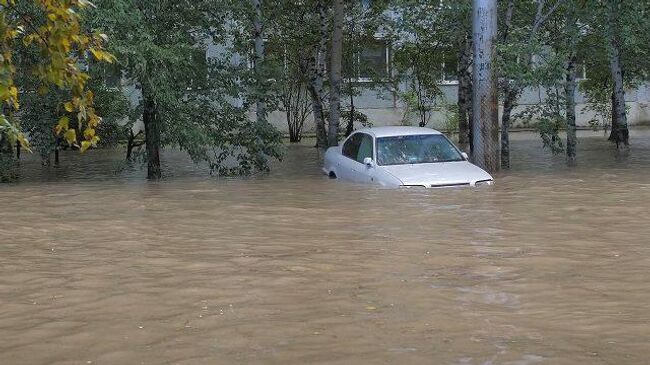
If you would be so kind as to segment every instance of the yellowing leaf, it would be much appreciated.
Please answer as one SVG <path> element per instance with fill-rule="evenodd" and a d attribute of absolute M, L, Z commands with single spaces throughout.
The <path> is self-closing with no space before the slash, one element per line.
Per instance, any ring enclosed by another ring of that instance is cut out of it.
<path fill-rule="evenodd" d="M 95 129 L 89 128 L 87 128 L 84 132 L 84 138 L 88 140 L 92 140 L 96 133 Z"/>
<path fill-rule="evenodd" d="M 92 145 L 90 141 L 82 141 L 81 145 L 80 150 L 82 153 L 89 149 L 91 146 Z"/>
<path fill-rule="evenodd" d="M 68 131 L 69 129 L 69 119 L 66 115 L 59 120 L 59 121 L 55 129 L 56 134 L 59 135 L 64 131 Z"/>
<path fill-rule="evenodd" d="M 65 110 L 68 112 L 73 112 L 74 110 L 74 106 L 72 102 L 66 102 L 64 105 Z"/>
<path fill-rule="evenodd" d="M 104 61 L 108 63 L 112 63 L 115 61 L 115 57 L 111 54 L 102 50 L 91 48 L 90 51 L 93 55 L 98 61 Z"/>
<path fill-rule="evenodd" d="M 72 144 L 76 143 L 77 139 L 76 137 L 76 133 L 75 129 L 69 129 L 65 132 L 64 136 L 65 140 L 70 144 Z"/>

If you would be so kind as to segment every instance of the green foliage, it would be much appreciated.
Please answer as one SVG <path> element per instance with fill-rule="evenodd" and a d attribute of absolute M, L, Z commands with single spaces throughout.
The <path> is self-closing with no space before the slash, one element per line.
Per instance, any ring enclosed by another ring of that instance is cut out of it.
<path fill-rule="evenodd" d="M 393 42 L 392 57 L 392 78 L 386 86 L 404 103 L 406 110 L 402 123 L 407 123 L 414 115 L 419 120 L 419 124 L 423 126 L 428 124 L 442 94 L 439 85 L 443 78 L 443 65 L 446 59 L 455 60 L 458 52 L 457 48 L 466 34 L 469 24 L 469 13 L 471 6 L 470 1 L 459 1 L 441 6 L 436 4 L 410 0 L 395 1 L 392 8 L 396 14 L 386 25 L 388 35 Z"/>
<path fill-rule="evenodd" d="M 95 91 L 95 103 L 97 111 L 102 117 L 102 122 L 99 126 L 97 133 L 101 138 L 99 146 L 104 147 L 116 146 L 121 141 L 127 139 L 131 125 L 128 123 L 130 114 L 133 110 L 126 97 L 123 89 L 107 87 L 103 79 L 97 78 L 92 80 L 92 84 L 98 83 L 93 88 Z"/>
<path fill-rule="evenodd" d="M 459 121 L 458 106 L 455 104 L 446 103 L 442 106 L 443 118 L 443 123 L 441 129 L 447 132 L 457 132 L 459 128 Z"/>
<path fill-rule="evenodd" d="M 602 129 L 608 130 L 607 129 L 611 128 L 612 114 L 611 94 L 612 94 L 611 88 L 605 87 L 594 87 L 588 82 L 580 83 L 580 88 L 586 98 L 586 104 L 581 113 L 585 113 L 588 111 L 593 111 L 597 117 L 589 121 L 590 127 L 595 130 Z"/>
<path fill-rule="evenodd" d="M 54 150 L 57 144 L 57 138 L 54 131 L 54 127 L 57 123 L 62 114 L 68 114 L 61 110 L 61 103 L 69 98 L 69 94 L 63 91 L 54 91 L 42 96 L 33 92 L 25 94 L 23 98 L 24 102 L 24 106 L 21 114 L 22 128 L 29 137 L 34 150 L 40 154 L 43 158 L 47 158 Z"/>
<path fill-rule="evenodd" d="M 373 126 L 373 123 L 369 119 L 367 115 L 360 111 L 355 109 L 354 111 L 348 109 L 343 111 L 341 115 L 342 120 L 348 122 L 352 120 L 357 123 L 359 123 L 364 127 L 369 128 Z M 341 128 L 344 128 L 344 125 L 342 123 Z"/>
<path fill-rule="evenodd" d="M 544 147 L 549 149 L 554 154 L 561 154 L 564 150 L 564 144 L 559 134 L 561 130 L 566 129 L 565 100 L 563 92 L 556 88 L 549 89 L 545 100 L 541 103 L 529 106 L 520 113 L 513 116 L 516 119 L 520 119 L 529 124 L 534 120 L 534 124 L 542 140 Z"/>
<path fill-rule="evenodd" d="M 268 170 L 268 159 L 281 157 L 280 134 L 268 123 L 250 123 L 247 113 L 259 94 L 266 91 L 255 88 L 254 76 L 245 59 L 241 62 L 231 62 L 250 35 L 244 36 L 243 29 L 248 26 L 248 3 L 224 1 L 175 1 L 104 0 L 99 3 L 92 21 L 94 27 L 105 29 L 110 35 L 109 49 L 116 54 L 126 81 L 137 89 L 146 91 L 156 104 L 157 119 L 160 124 L 162 145 L 186 150 L 195 162 L 206 162 L 218 174 L 249 173 Z M 209 43 L 219 46 L 218 58 L 206 58 Z M 228 30 L 224 27 L 226 19 L 230 19 Z M 142 111 L 142 104 L 134 107 Z"/>
<path fill-rule="evenodd" d="M 9 153 L 14 149 L 6 145 L 7 139 L 2 138 L 0 137 L 0 183 L 5 183 L 14 182 L 19 179 L 18 161 L 14 157 L 13 153 Z"/>

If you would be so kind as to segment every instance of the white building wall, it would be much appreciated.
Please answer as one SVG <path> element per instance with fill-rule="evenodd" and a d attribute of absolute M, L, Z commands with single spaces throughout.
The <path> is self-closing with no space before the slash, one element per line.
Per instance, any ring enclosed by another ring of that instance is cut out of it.
<path fill-rule="evenodd" d="M 402 103 L 394 99 L 389 92 L 366 89 L 359 96 L 355 97 L 355 108 L 368 116 L 370 121 L 374 126 L 399 125 L 404 122 L 405 107 Z M 650 124 L 650 84 L 644 84 L 636 89 L 626 91 L 626 100 L 628 108 L 628 119 L 630 126 Z M 446 123 L 447 115 L 443 110 L 445 104 L 453 106 L 457 101 L 457 86 L 452 84 L 440 86 L 445 97 L 440 106 L 441 111 L 436 112 L 432 115 L 429 127 L 443 129 Z M 530 88 L 524 91 L 519 101 L 519 106 L 514 110 L 514 114 L 520 113 L 529 106 L 542 102 L 545 97 L 544 89 Z M 579 92 L 576 98 L 577 104 L 577 126 L 582 127 L 589 127 L 589 121 L 598 118 L 594 112 L 586 110 L 587 104 L 584 96 Z M 272 112 L 269 119 L 274 126 L 283 132 L 288 133 L 287 123 L 283 112 Z M 311 133 L 315 131 L 313 121 L 310 117 L 305 124 L 304 133 Z M 412 126 L 418 124 L 418 119 L 413 117 L 408 120 Z M 515 121 L 513 127 L 527 127 L 520 121 Z M 349 99 L 343 99 L 343 108 L 349 108 Z M 500 106 L 500 117 L 502 110 L 502 106 Z"/>

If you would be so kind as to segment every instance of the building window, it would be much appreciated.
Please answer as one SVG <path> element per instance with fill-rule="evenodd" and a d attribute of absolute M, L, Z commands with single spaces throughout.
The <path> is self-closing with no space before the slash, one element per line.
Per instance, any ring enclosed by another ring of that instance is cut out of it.
<path fill-rule="evenodd" d="M 390 48 L 388 42 L 385 40 L 371 38 L 362 40 L 356 45 L 352 45 L 346 44 L 345 46 L 352 50 L 343 60 L 343 74 L 344 78 L 358 81 L 359 82 L 370 82 L 374 80 L 381 80 L 385 79 L 389 76 L 390 68 L 389 70 Z"/>
<path fill-rule="evenodd" d="M 457 54 L 451 53 L 443 55 L 441 78 L 441 84 L 446 85 L 454 85 L 458 83 L 458 58 Z"/>
<path fill-rule="evenodd" d="M 587 80 L 587 74 L 586 65 L 584 61 L 578 60 L 576 63 L 575 67 L 576 77 L 576 81 L 582 81 Z"/>

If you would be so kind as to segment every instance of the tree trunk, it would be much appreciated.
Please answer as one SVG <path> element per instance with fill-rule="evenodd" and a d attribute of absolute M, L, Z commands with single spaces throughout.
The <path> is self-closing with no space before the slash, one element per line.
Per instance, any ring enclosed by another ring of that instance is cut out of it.
<path fill-rule="evenodd" d="M 505 167 L 509 167 L 510 156 L 509 141 L 509 136 L 503 129 L 509 129 L 512 112 L 516 106 L 523 87 L 523 81 L 518 77 L 511 83 L 507 87 L 507 91 L 504 100 L 504 110 L 502 117 L 502 137 L 502 142 L 501 161 L 507 161 Z M 531 43 L 535 41 L 537 34 L 546 20 L 562 5 L 563 1 L 557 1 L 544 13 L 546 2 L 545 0 L 537 0 L 537 7 L 528 42 Z M 514 11 L 514 0 L 509 0 L 508 7 L 506 13 L 505 29 L 503 33 L 502 43 L 505 43 L 509 35 Z M 523 56 L 527 68 L 532 68 L 533 55 L 529 52 Z M 507 104 L 508 110 L 505 107 Z"/>
<path fill-rule="evenodd" d="M 566 108 L 565 112 L 567 123 L 567 141 L 566 146 L 567 160 L 569 164 L 574 164 L 576 160 L 576 148 L 577 144 L 576 125 L 576 103 L 575 99 L 576 85 L 576 56 L 577 38 L 579 34 L 576 24 L 575 10 L 571 4 L 567 12 L 566 25 L 567 35 L 569 40 L 568 45 L 569 55 L 567 60 L 566 71 L 565 96 Z"/>
<path fill-rule="evenodd" d="M 325 124 L 325 117 L 323 101 L 324 97 L 323 82 L 325 71 L 325 60 L 327 48 L 328 36 L 328 29 L 327 16 L 323 0 L 319 0 L 316 4 L 317 10 L 319 14 L 320 30 L 320 37 L 318 49 L 314 52 L 309 69 L 309 73 L 310 81 L 309 90 L 312 101 L 313 114 L 315 125 L 317 142 L 316 146 L 320 148 L 325 148 L 328 144 L 327 132 Z"/>
<path fill-rule="evenodd" d="M 54 152 L 54 166 L 57 166 L 57 168 L 60 164 L 60 157 L 61 143 L 62 139 L 60 137 L 56 137 L 55 141 Z M 48 155 L 48 161 L 49 159 L 49 153 Z"/>
<path fill-rule="evenodd" d="M 263 29 L 262 0 L 250 0 L 255 10 L 255 15 L 253 23 L 254 27 L 254 40 L 255 44 L 254 67 L 256 78 L 256 96 L 256 121 L 261 124 L 266 123 L 267 118 L 264 84 L 265 84 L 263 67 L 265 58 L 265 47 Z"/>
<path fill-rule="evenodd" d="M 160 158 L 160 142 L 161 138 L 159 122 L 157 114 L 157 109 L 156 102 L 153 97 L 148 91 L 146 87 L 143 87 L 142 94 L 144 107 L 143 114 L 143 119 L 145 130 L 145 137 L 148 166 L 147 173 L 147 178 L 151 180 L 158 180 L 162 177 L 161 173 Z"/>
<path fill-rule="evenodd" d="M 329 119 L 328 146 L 338 146 L 338 133 L 340 122 L 341 110 L 340 106 L 341 102 L 342 66 L 343 40 L 343 27 L 345 12 L 345 6 L 343 0 L 333 0 L 333 8 L 334 12 L 332 38 L 331 44 L 330 65 L 329 75 L 330 83 L 330 108 Z"/>
<path fill-rule="evenodd" d="M 503 88 L 505 89 L 504 98 L 504 108 L 501 121 L 501 150 L 500 154 L 501 164 L 501 168 L 510 169 L 510 149 L 509 130 L 511 123 L 511 116 L 516 104 L 518 96 L 518 91 L 515 86 L 507 79 Z M 503 29 L 502 36 L 500 40 L 502 44 L 506 44 L 509 36 L 512 25 L 512 19 L 514 11 L 514 0 L 509 0 L 507 7 Z"/>
<path fill-rule="evenodd" d="M 473 0 L 473 44 L 474 48 L 473 77 L 473 130 L 472 137 L 474 141 L 472 156 L 474 163 L 490 172 L 495 172 L 499 170 L 499 144 L 497 79 L 494 70 L 495 62 L 495 53 L 497 26 L 497 0 Z"/>
<path fill-rule="evenodd" d="M 616 142 L 617 128 L 617 114 L 615 113 L 616 107 L 616 100 L 614 91 L 612 90 L 610 101 L 611 105 L 611 122 L 610 135 L 608 139 L 609 141 Z"/>
<path fill-rule="evenodd" d="M 49 167 L 51 164 L 51 160 L 50 153 L 41 152 L 41 165 L 45 167 Z"/>
<path fill-rule="evenodd" d="M 290 105 L 289 103 L 289 107 L 285 108 L 286 118 L 287 123 L 289 131 L 289 140 L 292 144 L 298 142 L 294 124 L 293 124 L 291 103 Z"/>
<path fill-rule="evenodd" d="M 612 133 L 614 136 L 617 147 L 625 146 L 629 146 L 629 134 L 626 111 L 624 84 L 623 81 L 623 73 L 621 61 L 621 42 L 619 29 L 618 8 L 620 5 L 618 1 L 612 0 L 607 0 L 607 8 L 609 24 L 609 28 L 607 33 L 609 46 L 610 71 L 614 86 L 613 93 L 613 121 L 616 120 L 616 128 L 612 127 Z"/>
<path fill-rule="evenodd" d="M 576 157 L 577 136 L 576 133 L 576 103 L 575 99 L 576 83 L 576 59 L 575 52 L 572 53 L 567 63 L 565 90 L 566 107 L 567 131 L 567 142 L 566 146 L 567 160 L 570 164 L 575 163 Z"/>
<path fill-rule="evenodd" d="M 140 143 L 136 143 L 135 139 L 141 134 L 141 130 L 136 134 L 134 134 L 132 128 L 129 132 L 129 136 L 127 144 L 127 147 L 126 160 L 129 161 L 132 159 L 133 150 L 136 146 L 140 146 L 142 144 Z"/>
<path fill-rule="evenodd" d="M 506 89 L 503 107 L 503 113 L 501 121 L 501 168 L 510 169 L 510 149 L 509 130 L 511 123 L 511 117 L 517 98 L 517 90 L 513 90 L 513 86 L 507 86 Z"/>
<path fill-rule="evenodd" d="M 16 144 L 16 159 L 19 161 L 21 158 L 21 146 L 20 142 L 17 141 Z"/>
<path fill-rule="evenodd" d="M 354 129 L 355 113 L 354 96 L 352 92 L 350 94 L 350 116 L 348 121 L 346 130 L 345 135 L 347 137 L 351 135 L 353 133 Z"/>
<path fill-rule="evenodd" d="M 325 123 L 324 106 L 322 100 L 321 93 L 319 93 L 317 88 L 310 84 L 309 90 L 312 101 L 312 110 L 316 131 L 316 147 L 323 148 L 327 147 L 327 132 L 325 128 Z"/>
<path fill-rule="evenodd" d="M 459 48 L 458 85 L 458 95 L 459 145 L 464 150 L 469 149 L 470 137 L 470 126 L 471 92 L 472 92 L 471 81 L 472 76 L 470 71 L 472 52 L 471 36 L 465 36 Z"/>
<path fill-rule="evenodd" d="M 132 157 L 132 153 L 134 145 L 134 141 L 135 137 L 132 130 L 129 132 L 129 136 L 127 144 L 126 160 L 129 161 L 130 161 Z"/>

